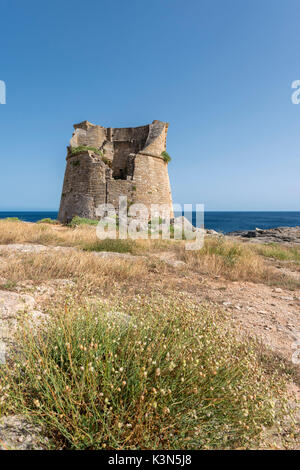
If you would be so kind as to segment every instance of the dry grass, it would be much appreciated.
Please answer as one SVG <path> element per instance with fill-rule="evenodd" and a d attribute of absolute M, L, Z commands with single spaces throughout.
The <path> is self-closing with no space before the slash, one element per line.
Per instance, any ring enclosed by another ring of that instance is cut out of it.
<path fill-rule="evenodd" d="M 72 246 L 82 248 L 89 251 L 106 251 L 109 240 L 100 241 L 97 237 L 95 227 L 86 225 L 79 225 L 74 228 L 60 225 L 54 225 L 41 223 L 37 224 L 19 221 L 5 220 L 0 220 L 0 244 L 30 243 L 54 246 Z M 185 242 L 179 241 L 157 240 L 143 240 L 129 241 L 130 246 L 130 250 L 123 250 L 132 252 L 134 254 L 144 254 L 169 250 L 175 251 Z M 119 240 L 120 251 L 122 252 L 122 240 Z M 129 243 L 125 239 L 124 244 Z M 117 251 L 108 249 L 107 251 Z"/>
<path fill-rule="evenodd" d="M 28 223 L 20 221 L 16 221 L 0 220 L 0 244 L 29 243 L 57 246 L 79 246 L 83 243 L 90 243 L 98 241 L 94 227 L 84 226 L 80 226 L 73 229 L 59 225 L 41 224 Z"/>
<path fill-rule="evenodd" d="M 220 238 L 207 238 L 204 247 L 198 251 L 187 251 L 180 247 L 178 255 L 181 260 L 185 261 L 190 268 L 194 271 L 211 276 L 220 276 L 233 281 L 248 281 L 258 283 L 264 283 L 270 285 L 281 285 L 290 288 L 295 288 L 300 287 L 300 283 L 283 274 L 282 275 L 274 270 L 270 264 L 265 262 L 264 257 L 259 254 L 257 247 L 250 244 L 243 244 L 237 241 Z"/>
<path fill-rule="evenodd" d="M 6 413 L 25 413 L 35 422 L 46 426 L 55 448 L 79 449 L 194 448 L 246 448 L 259 446 L 264 427 L 281 424 L 286 409 L 285 370 L 278 373 L 271 360 L 266 364 L 254 344 L 237 341 L 223 313 L 201 304 L 187 293 L 200 278 L 219 276 L 225 279 L 258 282 L 288 286 L 289 278 L 273 270 L 264 247 L 222 238 L 207 238 L 202 250 L 190 252 L 184 250 L 184 241 L 148 240 L 99 242 L 94 228 L 85 226 L 70 228 L 58 225 L 34 224 L 12 221 L 0 221 L 0 244 L 27 243 L 49 245 L 48 249 L 39 253 L 0 252 L 0 277 L 7 279 L 6 288 L 15 289 L 21 281 L 30 281 L 35 285 L 58 279 L 74 280 L 70 287 L 55 290 L 55 296 L 41 301 L 44 309 L 52 318 L 48 330 L 38 337 L 28 330 L 19 340 L 27 361 L 20 362 L 20 356 L 14 358 L 16 369 L 3 370 L 1 381 L 3 404 Z M 120 330 L 120 323 L 107 321 L 107 313 L 113 310 L 131 316 L 133 324 Z M 92 251 L 126 251 L 143 257 L 104 258 Z M 159 260 L 159 256 L 186 261 L 186 266 L 179 270 Z M 54 250 L 54 246 L 74 247 L 82 249 L 63 248 Z M 292 248 L 288 251 L 289 263 L 293 258 Z M 280 413 L 275 413 L 275 399 Z"/>
<path fill-rule="evenodd" d="M 10 256 L 7 263 L 0 264 L 0 276 L 7 279 L 14 284 L 21 281 L 30 280 L 37 284 L 46 281 L 57 279 L 70 279 L 83 286 L 87 289 L 91 287 L 108 287 L 112 288 L 114 284 L 121 284 L 131 282 L 136 282 L 141 279 L 147 271 L 146 263 L 143 259 L 132 261 L 116 259 L 107 259 L 99 258 L 93 254 L 73 250 L 69 252 L 57 252 L 53 250 L 45 253 L 26 254 Z"/>
<path fill-rule="evenodd" d="M 101 241 L 97 238 L 95 227 L 84 225 L 73 228 L 58 225 L 25 223 L 18 221 L 1 220 L 0 225 L 0 244 L 23 243 L 29 243 L 53 246 L 67 246 L 80 248 L 87 251 L 102 251 L 129 252 L 133 254 L 150 256 L 154 254 L 159 256 L 162 252 L 173 259 L 183 260 L 187 265 L 185 271 L 186 276 L 190 272 L 204 274 L 210 276 L 221 276 L 229 280 L 258 282 L 290 288 L 299 288 L 299 281 L 272 269 L 272 260 L 278 263 L 280 259 L 292 263 L 297 267 L 299 262 L 299 249 L 294 247 L 262 245 L 241 242 L 223 237 L 206 237 L 205 244 L 201 250 L 195 251 L 185 251 L 185 241 L 153 240 L 107 240 Z M 56 268 L 58 272 L 68 271 L 70 265 L 76 263 L 80 266 L 85 265 L 81 273 L 86 276 L 89 271 L 94 276 L 95 270 L 101 272 L 106 269 L 103 265 L 110 266 L 106 272 L 111 271 L 113 280 L 116 272 L 124 273 L 130 280 L 140 268 L 143 263 L 136 266 L 128 268 L 128 262 L 96 261 L 94 257 L 86 255 L 72 254 L 74 261 L 66 260 L 66 267 Z M 80 276 L 79 269 L 71 268 L 72 276 Z M 162 272 L 161 267 L 155 267 L 155 271 Z M 37 268 L 37 275 L 44 276 Z M 56 270 L 55 261 L 52 270 Z M 166 274 L 171 269 L 164 269 Z M 145 271 L 143 273 L 141 277 L 145 278 Z"/>

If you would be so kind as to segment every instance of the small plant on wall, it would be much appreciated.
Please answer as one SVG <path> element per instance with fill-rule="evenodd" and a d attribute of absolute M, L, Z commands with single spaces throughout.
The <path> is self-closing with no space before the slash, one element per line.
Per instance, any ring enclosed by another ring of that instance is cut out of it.
<path fill-rule="evenodd" d="M 105 157 L 102 157 L 102 161 L 108 166 L 111 168 L 112 168 L 112 161 Z"/>
<path fill-rule="evenodd" d="M 102 156 L 103 154 L 101 150 L 95 147 L 87 146 L 80 146 L 76 147 L 72 147 L 69 149 L 69 153 L 72 155 L 74 155 L 85 152 L 90 150 L 99 155 Z"/>
<path fill-rule="evenodd" d="M 166 163 L 169 163 L 171 160 L 171 158 L 167 151 L 163 151 L 161 154 L 161 155 Z"/>

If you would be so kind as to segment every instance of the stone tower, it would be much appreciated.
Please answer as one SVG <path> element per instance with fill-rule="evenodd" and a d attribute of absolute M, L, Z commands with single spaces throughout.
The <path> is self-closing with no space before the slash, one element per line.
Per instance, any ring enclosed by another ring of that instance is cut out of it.
<path fill-rule="evenodd" d="M 117 210 L 119 205 L 119 196 L 127 196 L 129 205 L 133 203 L 144 203 L 150 211 L 150 204 L 167 204 L 170 208 L 170 213 L 172 217 L 172 200 L 166 158 L 163 154 L 166 149 L 166 142 L 168 123 L 155 120 L 152 124 L 134 128 L 107 128 L 85 121 L 74 125 L 74 132 L 68 148 L 67 162 L 58 219 L 64 223 L 69 222 L 75 215 L 91 219 L 97 219 L 96 209 L 100 203 L 111 203 Z"/>

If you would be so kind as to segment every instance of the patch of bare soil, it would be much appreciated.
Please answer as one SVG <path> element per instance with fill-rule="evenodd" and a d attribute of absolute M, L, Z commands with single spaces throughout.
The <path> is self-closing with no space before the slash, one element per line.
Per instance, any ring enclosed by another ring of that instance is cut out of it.
<path fill-rule="evenodd" d="M 288 360 L 292 360 L 294 350 L 293 345 L 298 338 L 300 339 L 300 291 L 292 291 L 276 288 L 261 284 L 255 284 L 247 282 L 232 282 L 219 280 L 215 280 L 203 284 L 201 296 L 205 295 L 205 299 L 220 305 L 231 314 L 236 329 L 246 331 L 250 336 L 255 335 L 265 345 Z"/>

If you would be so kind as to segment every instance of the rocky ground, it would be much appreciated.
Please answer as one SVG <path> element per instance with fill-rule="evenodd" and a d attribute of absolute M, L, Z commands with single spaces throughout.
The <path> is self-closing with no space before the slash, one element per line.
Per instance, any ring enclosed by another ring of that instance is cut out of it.
<path fill-rule="evenodd" d="M 171 276 L 175 279 L 179 288 L 198 299 L 201 303 L 206 302 L 226 310 L 234 321 L 235 328 L 238 334 L 246 334 L 256 338 L 275 355 L 290 363 L 297 361 L 300 347 L 300 289 L 289 290 L 285 288 L 249 282 L 231 281 L 218 276 L 200 276 L 196 273 L 190 273 L 188 277 L 180 274 L 185 267 L 185 262 L 176 258 L 175 253 L 163 252 L 152 256 L 173 268 Z M 37 285 L 29 281 L 21 281 L 11 290 L 0 288 L 0 326 L 1 330 L 0 359 L 9 356 L 9 349 L 18 347 L 14 342 L 14 334 L 20 320 L 26 317 L 32 322 L 33 328 L 37 328 L 42 322 L 47 321 L 48 317 L 44 307 L 48 300 L 54 297 L 73 283 L 70 279 L 54 279 Z M 31 426 L 24 416 L 9 416 L 0 419 L 0 449 L 36 449 L 41 448 L 42 429 Z M 45 252 L 75 252 L 75 248 L 18 243 L 0 246 L 0 264 L 10 263 L 10 258 L 18 253 L 35 254 Z M 262 241 L 279 240 L 287 242 L 290 237 L 294 242 L 298 236 L 300 241 L 300 227 L 290 230 L 276 229 L 269 231 L 255 230 L 253 237 Z M 124 259 L 134 262 L 142 257 L 124 253 L 100 252 L 93 255 L 96 257 L 118 259 Z M 296 364 L 294 378 L 290 385 L 290 391 L 295 399 L 300 399 L 300 366 Z M 300 272 L 289 267 L 276 266 L 273 262 L 273 269 L 281 271 L 299 280 Z M 0 285 L 5 285 L 8 279 L 0 278 Z M 248 238 L 247 234 L 238 236 Z"/>
<path fill-rule="evenodd" d="M 258 228 L 254 230 L 246 231 L 237 231 L 226 234 L 229 236 L 236 236 L 242 238 L 252 239 L 252 241 L 256 241 L 262 243 L 270 243 L 274 242 L 279 243 L 287 243 L 300 244 L 300 227 L 279 227 L 272 229 L 265 229 L 265 230 Z"/>

